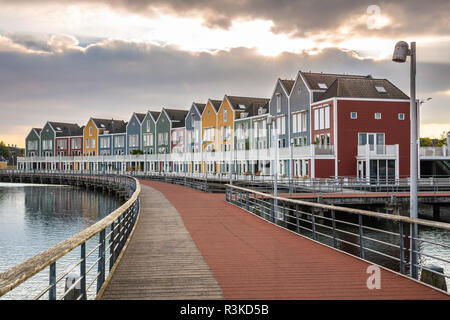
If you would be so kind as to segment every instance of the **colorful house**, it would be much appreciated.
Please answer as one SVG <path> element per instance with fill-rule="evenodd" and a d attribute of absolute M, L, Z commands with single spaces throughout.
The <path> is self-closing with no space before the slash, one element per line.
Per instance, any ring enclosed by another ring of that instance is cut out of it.
<path fill-rule="evenodd" d="M 241 114 L 246 112 L 247 108 L 249 108 L 253 105 L 262 106 L 266 104 L 269 100 L 264 98 L 246 97 L 231 96 L 225 95 L 218 112 L 217 119 L 219 135 L 219 139 L 218 143 L 220 148 L 219 151 L 230 151 L 234 146 L 233 139 L 234 141 L 234 120 L 240 118 Z M 220 172 L 229 172 L 228 163 L 228 159 L 224 159 L 221 161 Z"/>
<path fill-rule="evenodd" d="M 97 122 L 100 126 L 104 126 L 106 130 L 98 137 L 99 145 L 99 155 L 122 155 L 126 154 L 126 135 L 127 131 L 126 128 L 127 122 L 120 120 L 108 120 L 101 123 Z"/>
<path fill-rule="evenodd" d="M 56 144 L 56 136 L 61 137 L 60 141 L 64 141 L 66 142 L 59 145 L 64 146 L 65 154 L 63 155 L 67 155 L 68 141 L 68 133 L 73 132 L 79 134 L 80 127 L 77 124 L 69 123 L 54 122 L 48 121 L 43 128 L 40 135 L 41 139 L 41 155 L 47 157 L 52 157 L 56 155 L 58 151 Z"/>
<path fill-rule="evenodd" d="M 133 113 L 126 127 L 127 141 L 127 149 L 126 153 L 130 155 L 133 150 L 139 150 L 143 151 L 142 148 L 142 124 L 146 115 L 141 113 Z"/>
<path fill-rule="evenodd" d="M 142 146 L 144 154 L 156 154 L 156 122 L 161 112 L 153 111 L 148 111 L 143 121 L 142 126 Z"/>
<path fill-rule="evenodd" d="M 80 127 L 76 125 L 61 127 L 61 131 L 57 131 L 55 140 L 56 148 L 56 156 L 77 156 L 82 155 L 82 151 L 83 131 L 84 127 Z"/>
<path fill-rule="evenodd" d="M 217 117 L 222 101 L 218 100 L 208 99 L 208 100 L 201 116 L 201 136 L 202 134 L 201 143 L 201 148 L 202 152 L 213 152 L 218 151 L 219 142 L 218 127 L 218 117 Z M 191 161 L 189 171 L 192 172 L 205 172 L 205 163 L 201 163 L 197 161 L 193 163 Z M 210 160 L 208 163 L 208 172 L 217 172 L 218 168 L 218 163 L 214 160 Z"/>
<path fill-rule="evenodd" d="M 234 150 L 240 151 L 247 150 L 251 150 L 257 154 L 258 150 L 268 148 L 270 141 L 270 131 L 267 125 L 267 121 L 269 102 L 269 98 L 264 102 L 259 101 L 250 103 L 246 108 L 244 112 L 241 113 L 239 118 L 235 119 L 234 126 Z M 250 173 L 255 174 L 258 172 L 262 172 L 266 173 L 264 168 L 268 165 L 267 161 L 255 160 L 249 160 L 237 159 L 237 173 L 240 174 Z"/>
<path fill-rule="evenodd" d="M 83 131 L 84 144 L 83 147 L 83 154 L 87 156 L 96 156 L 100 154 L 100 149 L 106 152 L 108 152 L 104 150 L 111 150 L 111 146 L 113 146 L 113 153 L 118 150 L 126 150 L 126 132 L 118 134 L 114 136 L 114 141 L 110 140 L 112 139 L 111 130 L 115 131 L 115 128 L 120 128 L 126 124 L 123 120 L 105 119 L 94 118 L 90 118 Z M 99 137 L 105 134 L 106 135 L 104 140 L 102 140 L 102 148 L 99 147 Z"/>
<path fill-rule="evenodd" d="M 316 158 L 313 164 L 312 170 L 315 177 L 342 176 L 354 176 L 384 183 L 392 181 L 402 175 L 409 175 L 410 143 L 410 104 L 408 96 L 386 79 L 374 79 L 370 77 L 357 78 L 347 77 L 338 77 L 329 87 L 316 102 L 311 104 L 311 121 L 312 125 L 311 142 L 316 144 L 316 155 L 322 150 L 333 148 L 335 156 L 329 157 Z"/>
<path fill-rule="evenodd" d="M 40 156 L 41 154 L 40 149 L 41 151 L 40 134 L 43 128 L 32 128 L 26 138 L 25 145 L 26 150 L 25 155 L 27 157 L 33 157 Z"/>
<path fill-rule="evenodd" d="M 191 152 L 196 153 L 201 151 L 201 146 L 202 142 L 201 138 L 202 128 L 201 116 L 207 104 L 202 104 L 193 102 L 185 120 L 186 140 L 186 146 L 185 150 L 189 153 Z"/>

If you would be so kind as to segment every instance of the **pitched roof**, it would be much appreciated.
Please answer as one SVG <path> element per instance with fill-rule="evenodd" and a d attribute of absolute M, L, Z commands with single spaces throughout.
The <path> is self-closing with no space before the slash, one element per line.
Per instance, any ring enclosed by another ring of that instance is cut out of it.
<path fill-rule="evenodd" d="M 338 77 L 329 88 L 319 99 L 319 101 L 335 97 L 362 98 L 387 99 L 409 99 L 409 97 L 398 88 L 386 79 L 360 78 L 344 78 Z M 377 90 L 377 87 L 385 89 L 381 89 Z"/>
<path fill-rule="evenodd" d="M 147 111 L 150 113 L 154 120 L 156 123 L 156 121 L 158 118 L 161 112 L 159 111 Z"/>
<path fill-rule="evenodd" d="M 218 110 L 219 111 L 221 103 L 222 103 L 222 100 L 215 100 L 209 99 L 209 100 L 211 103 L 217 114 Z"/>
<path fill-rule="evenodd" d="M 56 137 L 73 136 L 79 136 L 83 135 L 83 131 L 81 127 L 77 124 L 73 123 L 51 122 L 50 120 L 49 123 L 56 133 Z"/>
<path fill-rule="evenodd" d="M 285 80 L 280 79 L 280 81 L 283 85 L 287 91 L 289 95 L 290 95 L 290 94 L 295 83 L 295 81 L 293 80 L 289 80 L 283 79 Z"/>
<path fill-rule="evenodd" d="M 200 114 L 202 114 L 204 109 L 205 109 L 206 105 L 207 104 L 203 104 L 194 102 L 193 104 L 195 105 Z"/>
<path fill-rule="evenodd" d="M 140 123 L 142 123 L 146 115 L 147 114 L 139 113 L 135 113 L 135 114 L 138 119 Z"/>
<path fill-rule="evenodd" d="M 266 102 L 256 102 L 249 104 L 246 108 L 244 112 L 247 113 L 247 117 L 257 116 L 258 114 L 258 110 L 261 108 L 265 108 L 265 113 L 263 114 L 267 114 L 269 109 L 269 100 L 268 98 Z"/>
<path fill-rule="evenodd" d="M 126 132 L 126 128 L 127 122 L 126 122 L 122 120 L 106 119 L 102 119 L 95 118 L 91 119 L 93 120 L 97 127 L 106 130 L 104 131 L 109 131 L 110 134 L 119 133 L 124 133 Z"/>
<path fill-rule="evenodd" d="M 321 73 L 305 72 L 299 71 L 303 76 L 309 87 L 313 90 L 321 90 L 326 91 L 338 77 L 343 78 L 357 78 L 361 79 L 368 78 L 372 77 L 369 75 L 357 75 L 343 74 Z M 319 83 L 320 84 L 325 84 L 327 87 L 320 87 Z"/>
<path fill-rule="evenodd" d="M 34 129 L 39 136 L 42 130 L 42 128 L 32 128 L 33 131 Z"/>
<path fill-rule="evenodd" d="M 226 96 L 232 105 L 231 106 L 234 110 L 241 111 L 245 111 L 245 110 L 253 105 L 263 105 L 269 102 L 271 100 L 266 98 L 248 97 L 228 96 Z"/>
<path fill-rule="evenodd" d="M 188 110 L 172 109 L 168 109 L 164 108 L 169 118 L 169 119 L 172 123 L 172 128 L 186 127 L 185 126 L 185 119 L 188 113 Z"/>

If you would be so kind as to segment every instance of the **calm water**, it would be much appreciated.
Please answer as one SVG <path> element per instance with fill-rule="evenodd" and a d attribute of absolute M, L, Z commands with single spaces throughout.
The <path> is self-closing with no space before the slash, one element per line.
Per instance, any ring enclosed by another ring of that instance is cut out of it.
<path fill-rule="evenodd" d="M 0 273 L 53 246 L 83 230 L 101 219 L 122 204 L 119 200 L 106 194 L 80 189 L 69 186 L 61 186 L 0 183 Z M 25 298 L 24 293 L 26 289 L 10 292 L 7 298 Z M 48 280 L 48 273 L 41 278 Z"/>

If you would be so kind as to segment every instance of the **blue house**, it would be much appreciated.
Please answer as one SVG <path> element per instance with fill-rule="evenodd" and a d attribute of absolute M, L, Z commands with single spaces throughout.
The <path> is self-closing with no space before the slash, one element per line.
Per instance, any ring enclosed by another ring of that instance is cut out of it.
<path fill-rule="evenodd" d="M 194 102 L 189 110 L 185 120 L 186 140 L 186 148 L 185 152 L 189 153 L 192 152 L 201 152 L 201 147 L 202 125 L 201 118 L 202 114 L 207 104 L 202 104 Z"/>
<path fill-rule="evenodd" d="M 122 120 L 104 119 L 94 119 L 95 123 L 99 128 L 103 128 L 103 133 L 98 136 L 99 144 L 99 155 L 117 155 L 124 154 L 126 150 L 126 122 Z"/>
<path fill-rule="evenodd" d="M 126 134 L 127 138 L 126 149 L 126 154 L 131 154 L 131 150 L 143 150 L 142 143 L 142 124 L 146 115 L 141 113 L 133 113 L 126 127 Z"/>

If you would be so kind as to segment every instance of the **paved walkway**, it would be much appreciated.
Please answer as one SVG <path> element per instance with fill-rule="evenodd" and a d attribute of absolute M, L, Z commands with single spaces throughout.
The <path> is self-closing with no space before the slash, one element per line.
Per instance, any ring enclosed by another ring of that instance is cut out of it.
<path fill-rule="evenodd" d="M 158 190 L 142 185 L 140 200 L 141 204 L 141 212 L 136 229 L 115 272 L 102 297 L 106 300 L 112 299 L 116 300 L 123 299 L 131 300 L 158 299 L 223 299 L 223 294 L 216 280 L 184 225 L 179 213 Z"/>
<path fill-rule="evenodd" d="M 137 229 L 124 256 L 105 293 L 104 298 L 124 298 L 153 299 L 151 284 L 165 287 L 165 293 L 158 298 L 178 297 L 177 278 L 189 277 L 189 273 L 201 274 L 202 288 L 212 285 L 211 294 L 197 297 L 202 298 L 214 296 L 221 297 L 221 293 L 211 275 L 215 278 L 225 299 L 449 299 L 448 295 L 397 274 L 381 269 L 381 290 L 368 290 L 366 283 L 369 276 L 366 271 L 369 264 L 357 258 L 342 253 L 277 227 L 249 213 L 226 202 L 224 194 L 210 194 L 168 183 L 149 181 L 141 181 L 144 191 L 141 197 L 143 210 Z M 189 258 L 188 265 L 198 263 L 203 267 L 193 267 L 180 273 L 178 267 L 163 272 L 166 278 L 161 278 L 159 282 L 146 278 L 152 275 L 151 268 L 158 270 L 172 264 L 177 266 Z M 187 250 L 183 241 L 164 243 L 175 233 L 185 234 L 187 229 L 191 237 L 202 256 L 190 246 Z M 161 233 L 165 235 L 157 241 L 151 239 L 155 233 Z M 180 215 L 185 225 L 172 221 L 178 221 Z M 194 251 L 193 255 L 183 252 L 186 250 Z M 134 293 L 133 297 L 126 291 L 132 289 Z M 161 265 L 167 259 L 171 262 Z M 209 268 L 203 266 L 203 260 Z M 150 192 L 151 188 L 159 191 Z M 139 251 L 134 248 L 140 245 Z M 174 286 L 171 293 L 170 285 Z"/>

